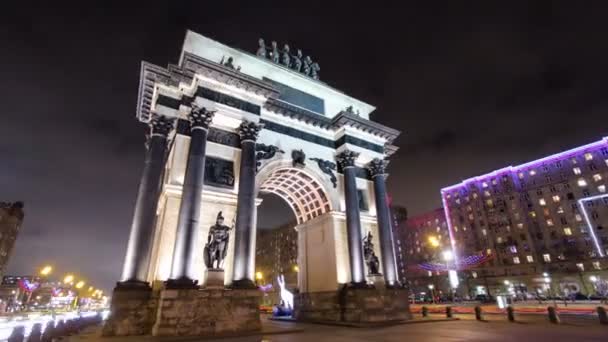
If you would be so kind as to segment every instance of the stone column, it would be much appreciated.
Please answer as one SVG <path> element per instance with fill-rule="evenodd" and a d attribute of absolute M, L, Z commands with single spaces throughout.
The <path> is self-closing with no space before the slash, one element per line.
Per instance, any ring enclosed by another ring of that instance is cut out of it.
<path fill-rule="evenodd" d="M 150 123 L 151 133 L 148 141 L 144 167 L 142 173 L 137 196 L 127 250 L 121 280 L 117 287 L 141 286 L 146 287 L 150 285 L 146 281 L 156 220 L 156 213 L 162 182 L 162 176 L 165 163 L 168 143 L 167 137 L 173 126 L 173 121 L 163 116 L 155 116 Z"/>
<path fill-rule="evenodd" d="M 355 160 L 360 154 L 349 150 L 345 150 L 336 156 L 337 161 L 343 171 L 344 179 L 344 191 L 346 210 L 346 220 L 351 279 L 351 285 L 362 286 L 366 284 L 364 270 L 364 261 L 362 249 L 362 239 L 360 217 L 359 201 L 356 182 L 356 173 Z"/>
<path fill-rule="evenodd" d="M 171 277 L 167 282 L 167 288 L 195 288 L 197 282 L 194 278 L 195 271 L 193 267 L 195 248 L 201 248 L 197 244 L 197 234 L 199 226 L 201 199 L 203 187 L 207 136 L 209 126 L 215 112 L 194 106 L 188 116 L 191 126 L 191 137 L 188 155 L 188 160 L 184 178 L 181 202 L 179 212 L 177 229 L 171 269 Z"/>
<path fill-rule="evenodd" d="M 367 166 L 373 178 L 377 217 L 377 221 L 380 243 L 381 254 L 385 284 L 390 287 L 396 285 L 397 281 L 396 262 L 394 251 L 394 245 L 390 209 L 388 203 L 388 198 L 386 188 L 386 168 L 388 161 L 383 160 L 376 158 L 371 161 Z"/>
<path fill-rule="evenodd" d="M 244 121 L 239 128 L 239 134 L 241 138 L 241 155 L 239 179 L 237 207 L 236 216 L 234 260 L 232 288 L 255 288 L 254 278 L 256 225 L 255 218 L 255 203 L 256 141 L 260 130 L 262 129 L 263 125 L 253 122 Z"/>

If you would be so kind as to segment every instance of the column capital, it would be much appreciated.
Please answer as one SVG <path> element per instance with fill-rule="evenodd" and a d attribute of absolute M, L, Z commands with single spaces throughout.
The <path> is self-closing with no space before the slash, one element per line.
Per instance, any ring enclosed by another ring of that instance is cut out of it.
<path fill-rule="evenodd" d="M 250 140 L 255 142 L 257 140 L 259 133 L 264 126 L 265 125 L 254 122 L 248 121 L 243 121 L 238 129 L 238 133 L 242 141 Z"/>
<path fill-rule="evenodd" d="M 199 128 L 208 129 L 211 122 L 216 111 L 210 111 L 203 107 L 199 107 L 194 104 L 193 103 L 191 111 L 188 115 L 188 118 L 190 122 L 192 129 Z"/>
<path fill-rule="evenodd" d="M 360 153 L 349 150 L 345 150 L 336 155 L 336 160 L 339 165 L 343 169 L 347 167 L 353 167 L 355 166 L 355 162 L 359 155 L 359 154 Z"/>
<path fill-rule="evenodd" d="M 386 174 L 386 169 L 389 163 L 389 161 L 383 159 L 375 158 L 367 164 L 366 167 L 370 172 L 372 177 L 373 177 Z"/>
<path fill-rule="evenodd" d="M 173 128 L 174 124 L 174 119 L 169 118 L 163 115 L 155 115 L 151 120 L 149 124 L 151 128 L 151 135 L 161 135 L 166 137 Z"/>

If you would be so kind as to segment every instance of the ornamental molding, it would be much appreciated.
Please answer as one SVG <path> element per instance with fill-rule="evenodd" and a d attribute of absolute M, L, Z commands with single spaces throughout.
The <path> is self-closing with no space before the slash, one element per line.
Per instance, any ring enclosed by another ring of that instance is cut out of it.
<path fill-rule="evenodd" d="M 347 167 L 353 167 L 355 166 L 355 162 L 359 155 L 359 154 L 360 153 L 349 150 L 343 150 L 345 151 L 339 153 L 336 157 L 337 162 L 341 169 L 343 169 Z"/>
<path fill-rule="evenodd" d="M 278 147 L 273 145 L 267 145 L 259 142 L 256 146 L 256 171 L 257 173 L 262 163 L 262 160 L 266 160 L 271 159 L 278 153 L 284 154 L 284 151 Z"/>
<path fill-rule="evenodd" d="M 310 160 L 318 162 L 317 163 L 317 165 L 320 170 L 324 173 L 330 176 L 330 180 L 334 188 L 338 187 L 337 186 L 337 179 L 334 173 L 334 172 L 337 168 L 336 163 L 331 162 L 331 161 L 318 158 L 309 158 Z"/>
<path fill-rule="evenodd" d="M 152 135 L 161 135 L 167 137 L 170 131 L 173 129 L 175 120 L 162 115 L 154 115 L 149 123 Z"/>
<path fill-rule="evenodd" d="M 387 174 L 386 173 L 386 169 L 390 161 L 377 158 L 375 158 L 369 162 L 366 166 L 366 168 L 370 171 L 371 177 L 379 176 Z"/>
<path fill-rule="evenodd" d="M 211 123 L 216 111 L 210 111 L 203 107 L 199 107 L 193 104 L 190 112 L 188 115 L 189 122 L 190 120 L 191 129 L 198 127 L 208 129 Z"/>

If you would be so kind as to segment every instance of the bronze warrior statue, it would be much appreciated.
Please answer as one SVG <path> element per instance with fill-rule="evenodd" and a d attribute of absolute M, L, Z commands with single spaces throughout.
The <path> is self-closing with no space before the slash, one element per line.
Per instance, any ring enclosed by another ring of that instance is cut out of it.
<path fill-rule="evenodd" d="M 229 238 L 230 237 L 229 232 L 234 228 L 224 225 L 224 218 L 221 211 L 217 214 L 216 224 L 210 227 L 208 236 L 208 240 L 204 248 L 204 260 L 208 269 L 222 269 L 223 263 L 227 253 Z"/>
<path fill-rule="evenodd" d="M 293 58 L 292 67 L 295 71 L 299 72 L 301 71 L 302 63 L 302 52 L 299 48 L 296 55 L 291 58 Z"/>
<path fill-rule="evenodd" d="M 379 260 L 374 251 L 374 246 L 372 241 L 373 237 L 370 231 L 367 236 L 363 238 L 364 259 L 368 267 L 368 275 L 374 275 L 379 274 Z"/>
<path fill-rule="evenodd" d="M 265 43 L 263 39 L 261 37 L 258 42 L 259 46 L 257 51 L 256 54 L 259 57 L 266 58 L 267 55 Z"/>

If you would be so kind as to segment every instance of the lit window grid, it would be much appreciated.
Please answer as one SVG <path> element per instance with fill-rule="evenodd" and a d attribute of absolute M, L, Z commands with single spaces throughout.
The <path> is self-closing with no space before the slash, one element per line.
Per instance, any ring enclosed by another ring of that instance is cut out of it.
<path fill-rule="evenodd" d="M 597 251 L 601 258 L 605 256 L 591 223 L 591 221 L 584 205 L 584 202 L 608 197 L 608 194 L 604 194 L 602 195 L 597 195 L 579 199 L 578 203 L 581 210 L 585 219 L 586 223 L 595 245 Z"/>

